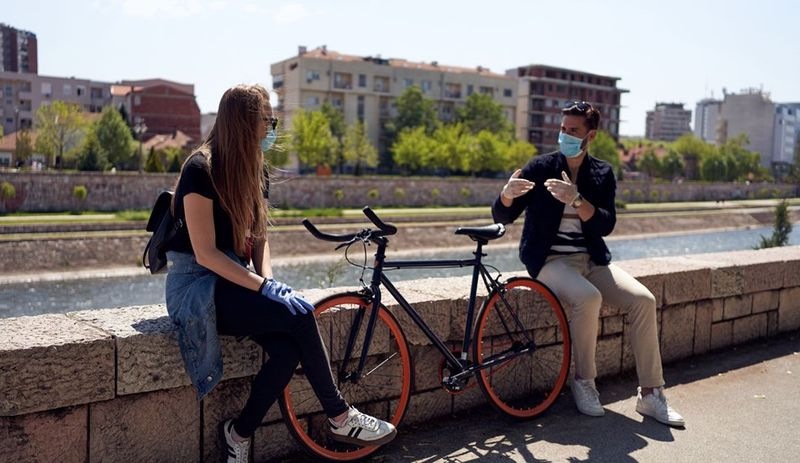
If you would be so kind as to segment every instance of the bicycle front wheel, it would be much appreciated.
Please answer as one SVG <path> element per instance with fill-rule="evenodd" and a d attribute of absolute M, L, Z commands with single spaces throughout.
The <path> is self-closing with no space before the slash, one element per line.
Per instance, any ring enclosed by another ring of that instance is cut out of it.
<path fill-rule="evenodd" d="M 478 314 L 473 349 L 473 358 L 480 369 L 476 375 L 480 386 L 493 406 L 502 412 L 516 418 L 529 419 L 541 414 L 554 402 L 566 382 L 570 363 L 570 338 L 568 322 L 558 299 L 545 285 L 531 278 L 519 277 L 510 279 L 498 290 L 492 291 Z"/>
<path fill-rule="evenodd" d="M 342 395 L 348 403 L 363 412 L 392 423 L 397 426 L 405 413 L 411 392 L 411 367 L 410 354 L 405 337 L 395 317 L 383 305 L 378 312 L 364 368 L 359 373 L 358 369 L 369 318 L 372 311 L 371 302 L 357 293 L 346 293 L 328 297 L 317 304 L 314 313 L 317 318 L 321 336 L 330 358 L 333 376 Z M 331 461 L 350 461 L 366 457 L 376 451 L 378 447 L 361 447 L 336 441 L 331 436 L 327 417 L 321 407 L 302 369 L 298 368 L 290 384 L 285 388 L 280 404 L 289 431 L 306 451 L 316 459 Z M 344 359 L 348 341 L 352 336 L 353 343 L 349 359 Z"/>

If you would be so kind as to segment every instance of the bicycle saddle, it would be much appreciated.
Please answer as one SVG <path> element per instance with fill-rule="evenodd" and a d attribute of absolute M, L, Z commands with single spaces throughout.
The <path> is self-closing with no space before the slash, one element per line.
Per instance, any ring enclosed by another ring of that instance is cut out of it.
<path fill-rule="evenodd" d="M 503 236 L 505 232 L 504 224 L 496 223 L 495 224 L 478 227 L 458 227 L 455 231 L 455 235 L 468 235 L 472 240 L 481 242 L 484 244 L 491 240 L 497 239 Z"/>

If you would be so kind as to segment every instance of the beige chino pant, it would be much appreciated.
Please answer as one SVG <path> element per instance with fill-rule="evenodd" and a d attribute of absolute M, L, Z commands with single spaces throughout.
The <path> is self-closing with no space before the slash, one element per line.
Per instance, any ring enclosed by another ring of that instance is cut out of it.
<path fill-rule="evenodd" d="M 659 387 L 664 385 L 657 330 L 655 298 L 649 290 L 626 272 L 613 264 L 607 265 L 594 265 L 586 252 L 567 255 L 554 255 L 548 257 L 544 266 L 536 278 L 550 288 L 560 300 L 568 316 L 572 341 L 573 358 L 577 376 L 582 379 L 594 379 L 597 375 L 595 356 L 597 341 L 600 309 L 603 302 L 610 306 L 620 309 L 620 314 L 625 316 L 626 324 L 625 337 L 629 338 L 635 359 L 639 385 L 643 387 Z"/>

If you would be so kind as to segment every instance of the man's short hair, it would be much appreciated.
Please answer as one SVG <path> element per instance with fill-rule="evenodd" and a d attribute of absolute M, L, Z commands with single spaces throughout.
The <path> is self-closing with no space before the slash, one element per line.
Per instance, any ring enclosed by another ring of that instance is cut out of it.
<path fill-rule="evenodd" d="M 588 130 L 596 130 L 599 126 L 600 114 L 599 110 L 593 107 L 590 103 L 583 101 L 568 101 L 561 112 L 563 116 L 571 115 L 584 117 Z"/>

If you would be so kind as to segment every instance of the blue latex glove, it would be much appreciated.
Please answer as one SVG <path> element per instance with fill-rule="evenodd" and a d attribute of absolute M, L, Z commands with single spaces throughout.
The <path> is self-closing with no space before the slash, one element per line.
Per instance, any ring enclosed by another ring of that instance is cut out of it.
<path fill-rule="evenodd" d="M 271 300 L 284 304 L 288 309 L 292 315 L 297 315 L 298 312 L 304 315 L 314 310 L 313 306 L 306 300 L 298 294 L 289 286 L 274 279 L 270 278 L 265 281 L 261 288 L 261 294 Z"/>

